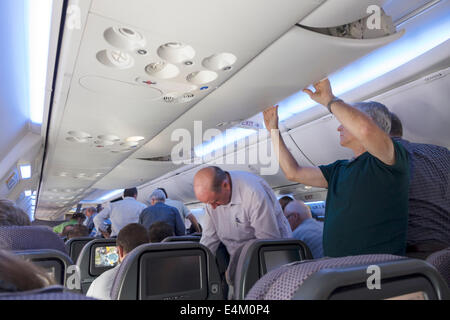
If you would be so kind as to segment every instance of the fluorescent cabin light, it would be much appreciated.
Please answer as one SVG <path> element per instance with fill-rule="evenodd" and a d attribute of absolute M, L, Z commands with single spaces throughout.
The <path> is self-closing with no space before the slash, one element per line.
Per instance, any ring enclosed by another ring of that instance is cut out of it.
<path fill-rule="evenodd" d="M 332 75 L 329 78 L 332 84 L 334 94 L 338 96 L 350 91 L 375 79 L 409 62 L 445 42 L 450 39 L 450 15 L 442 11 L 440 16 L 424 27 L 420 27 L 413 30 L 414 32 L 407 33 L 401 38 L 396 41 L 376 50 L 368 55 L 356 61 Z M 317 103 L 310 99 L 308 95 L 300 91 L 278 103 L 279 107 L 279 120 L 283 121 L 299 113 L 317 105 Z M 245 138 L 255 133 L 254 131 L 240 131 L 235 127 L 231 136 L 234 139 L 226 139 L 225 134 L 219 136 L 212 140 L 199 145 L 194 148 L 195 153 L 199 158 L 220 149 L 234 142 Z"/>
<path fill-rule="evenodd" d="M 42 124 L 43 119 L 44 105 L 46 89 L 47 70 L 50 38 L 50 34 L 53 0 L 28 0 L 29 32 L 29 80 L 30 116 L 31 122 L 38 124 Z"/>
<path fill-rule="evenodd" d="M 93 201 L 94 202 L 101 202 L 109 199 L 110 198 L 117 196 L 123 193 L 124 191 L 124 189 L 117 189 L 115 190 L 114 190 Z"/>
<path fill-rule="evenodd" d="M 20 170 L 22 179 L 27 179 L 31 178 L 31 165 L 20 165 Z"/>

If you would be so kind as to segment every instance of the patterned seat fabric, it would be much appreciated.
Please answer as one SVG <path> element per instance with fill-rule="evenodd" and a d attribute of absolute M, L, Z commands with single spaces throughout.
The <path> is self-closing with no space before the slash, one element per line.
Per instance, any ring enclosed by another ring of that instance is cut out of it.
<path fill-rule="evenodd" d="M 0 248 L 13 251 L 36 249 L 52 249 L 60 251 L 67 254 L 64 243 L 59 236 L 47 227 L 39 226 L 9 226 L 5 227 L 0 227 Z"/>
<path fill-rule="evenodd" d="M 259 280 L 252 288 L 246 296 L 246 300 L 291 300 L 298 289 L 309 276 L 323 269 L 345 267 L 369 264 L 405 259 L 405 257 L 383 254 L 377 255 L 368 255 L 352 256 L 336 258 L 324 258 L 317 260 L 307 260 L 300 262 L 296 262 L 285 265 L 268 273 Z"/>
<path fill-rule="evenodd" d="M 0 293 L 0 300 L 96 300 L 83 295 L 66 291 L 63 286 L 51 286 L 45 288 L 29 291 L 24 292 L 4 293 Z"/>
<path fill-rule="evenodd" d="M 430 255 L 426 260 L 429 263 L 435 267 L 442 276 L 446 282 L 450 289 L 450 247 L 443 250 L 438 251 Z"/>

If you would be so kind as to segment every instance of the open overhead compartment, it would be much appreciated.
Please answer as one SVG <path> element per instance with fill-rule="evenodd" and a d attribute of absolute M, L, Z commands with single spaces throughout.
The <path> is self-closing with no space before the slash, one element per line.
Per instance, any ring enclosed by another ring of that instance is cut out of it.
<path fill-rule="evenodd" d="M 299 22 L 300 25 L 318 28 L 327 28 L 339 26 L 351 23 L 368 16 L 373 11 L 370 11 L 372 6 L 376 6 L 380 8 L 388 1 L 386 0 L 327 0 L 310 14 Z"/>
<path fill-rule="evenodd" d="M 337 130 L 340 124 L 333 115 L 327 115 L 327 116 L 289 131 L 289 134 L 295 143 L 314 165 L 323 165 L 331 163 L 339 159 L 350 159 L 353 155 L 352 151 L 341 146 L 339 142 L 339 133 Z"/>

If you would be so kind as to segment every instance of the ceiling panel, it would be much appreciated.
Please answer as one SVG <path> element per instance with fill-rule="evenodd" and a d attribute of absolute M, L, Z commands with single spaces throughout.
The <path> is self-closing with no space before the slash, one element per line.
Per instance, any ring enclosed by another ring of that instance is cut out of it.
<path fill-rule="evenodd" d="M 91 3 L 85 26 L 83 21 L 83 32 L 74 70 L 65 70 L 66 64 L 61 65 L 60 74 L 64 74 L 63 82 L 67 84 L 67 77 L 71 77 L 67 100 L 57 99 L 52 111 L 56 114 L 59 121 L 51 123 L 48 149 L 41 189 L 39 205 L 50 207 L 52 195 L 50 190 L 59 190 L 64 187 L 75 190 L 88 189 L 117 166 L 118 170 L 102 182 L 104 187 L 129 183 L 131 177 L 121 173 L 128 166 L 118 167 L 125 159 L 227 80 L 299 20 L 311 12 L 322 0 L 301 1 L 287 0 L 275 3 L 253 0 L 244 2 L 230 1 L 217 6 L 208 1 L 197 1 L 191 4 L 184 1 L 149 1 L 99 0 Z M 163 169 L 155 165 L 144 177 L 150 179 L 175 167 L 163 165 Z M 62 213 L 69 204 L 78 202 L 86 192 L 72 191 L 71 202 L 61 209 L 55 208 Z M 79 34 L 67 27 L 64 42 L 77 41 Z M 64 61 L 75 52 L 63 52 L 60 58 Z M 275 20 L 268 29 L 266 24 L 274 16 L 284 18 Z M 137 136 L 142 137 L 137 144 L 127 139 Z M 83 13 L 90 2 L 84 2 Z M 133 182 L 137 174 L 131 176 Z"/>

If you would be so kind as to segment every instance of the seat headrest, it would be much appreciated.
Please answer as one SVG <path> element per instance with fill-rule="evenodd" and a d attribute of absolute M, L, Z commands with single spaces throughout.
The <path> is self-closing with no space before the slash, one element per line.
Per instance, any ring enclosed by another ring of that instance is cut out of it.
<path fill-rule="evenodd" d="M 63 286 L 50 286 L 44 288 L 28 291 L 22 292 L 4 293 L 0 293 L 0 300 L 97 300 L 83 295 L 66 291 Z"/>
<path fill-rule="evenodd" d="M 308 260 L 292 263 L 273 270 L 262 277 L 251 289 L 245 298 L 247 300 L 259 300 L 263 299 L 276 300 L 291 300 L 298 289 L 313 274 L 323 269 L 347 267 L 361 265 L 381 263 L 385 262 L 402 260 L 408 258 L 385 254 L 375 254 L 373 255 L 367 255 L 351 256 L 336 258 L 324 258 L 316 260 Z"/>
<path fill-rule="evenodd" d="M 0 227 L 0 248 L 13 251 L 36 249 L 52 249 L 60 251 L 66 254 L 65 244 L 61 238 L 50 229 L 44 226 L 8 226 L 4 227 Z"/>

